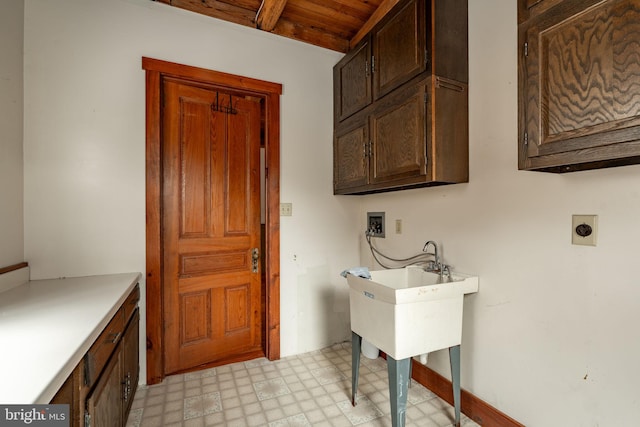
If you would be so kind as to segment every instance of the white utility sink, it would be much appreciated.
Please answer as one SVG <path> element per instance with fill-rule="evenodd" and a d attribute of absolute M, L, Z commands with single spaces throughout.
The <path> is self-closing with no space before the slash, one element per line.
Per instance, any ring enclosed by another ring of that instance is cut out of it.
<path fill-rule="evenodd" d="M 454 273 L 449 277 L 442 278 L 436 273 L 426 272 L 422 267 L 410 266 L 405 268 L 371 271 L 371 281 L 348 273 L 347 278 L 350 289 L 351 330 L 395 359 L 400 360 L 461 344 L 463 301 L 464 294 L 478 292 L 478 277 Z"/>

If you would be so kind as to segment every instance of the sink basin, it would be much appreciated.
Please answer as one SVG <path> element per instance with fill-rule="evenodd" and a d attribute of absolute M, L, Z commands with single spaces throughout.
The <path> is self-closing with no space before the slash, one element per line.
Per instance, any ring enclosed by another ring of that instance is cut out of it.
<path fill-rule="evenodd" d="M 351 330 L 395 359 L 399 360 L 461 344 L 463 301 L 464 294 L 478 292 L 478 277 L 453 272 L 450 278 L 441 278 L 438 274 L 424 271 L 421 267 L 410 266 L 405 268 L 371 271 L 371 280 L 348 274 L 347 279 L 350 289 Z"/>

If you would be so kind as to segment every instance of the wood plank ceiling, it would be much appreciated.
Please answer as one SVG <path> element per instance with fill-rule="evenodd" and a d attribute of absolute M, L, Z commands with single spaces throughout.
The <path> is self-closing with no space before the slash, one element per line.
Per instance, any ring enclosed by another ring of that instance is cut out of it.
<path fill-rule="evenodd" d="M 399 0 L 231 0 L 154 0 L 162 3 L 219 19 L 269 32 L 339 52 L 346 52 L 357 44 L 367 33 Z"/>

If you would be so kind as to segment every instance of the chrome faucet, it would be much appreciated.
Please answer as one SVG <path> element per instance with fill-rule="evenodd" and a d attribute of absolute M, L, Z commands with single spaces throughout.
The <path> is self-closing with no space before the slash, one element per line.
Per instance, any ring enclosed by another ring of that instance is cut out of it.
<path fill-rule="evenodd" d="M 436 242 L 435 242 L 431 240 L 426 242 L 423 248 L 423 252 L 429 254 L 428 249 L 428 245 L 432 245 L 434 249 L 434 253 L 430 254 L 434 256 L 434 260 L 430 263 L 431 266 L 438 267 L 440 262 L 438 254 L 438 250 Z"/>
<path fill-rule="evenodd" d="M 442 263 L 438 254 L 438 249 L 437 245 L 435 241 L 430 240 L 426 242 L 423 248 L 423 252 L 428 254 L 433 255 L 434 259 L 427 264 L 426 271 L 434 272 L 439 274 L 441 279 L 442 279 L 446 273 L 446 276 L 450 278 L 451 276 L 450 270 L 449 266 Z M 433 253 L 429 253 L 428 250 L 429 245 L 433 245 Z"/>

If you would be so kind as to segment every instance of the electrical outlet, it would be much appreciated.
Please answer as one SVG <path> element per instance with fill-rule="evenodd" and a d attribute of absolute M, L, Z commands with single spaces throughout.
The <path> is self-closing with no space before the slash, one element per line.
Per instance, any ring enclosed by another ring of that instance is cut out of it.
<path fill-rule="evenodd" d="M 395 222 L 395 228 L 396 234 L 402 234 L 402 220 L 400 219 L 396 219 Z"/>
<path fill-rule="evenodd" d="M 367 231 L 371 237 L 378 237 L 385 238 L 385 212 L 367 212 Z"/>
<path fill-rule="evenodd" d="M 597 226 L 597 215 L 572 215 L 572 244 L 579 245 L 596 246 Z"/>
<path fill-rule="evenodd" d="M 292 216 L 292 203 L 281 203 L 280 206 L 280 215 L 283 216 Z"/>

